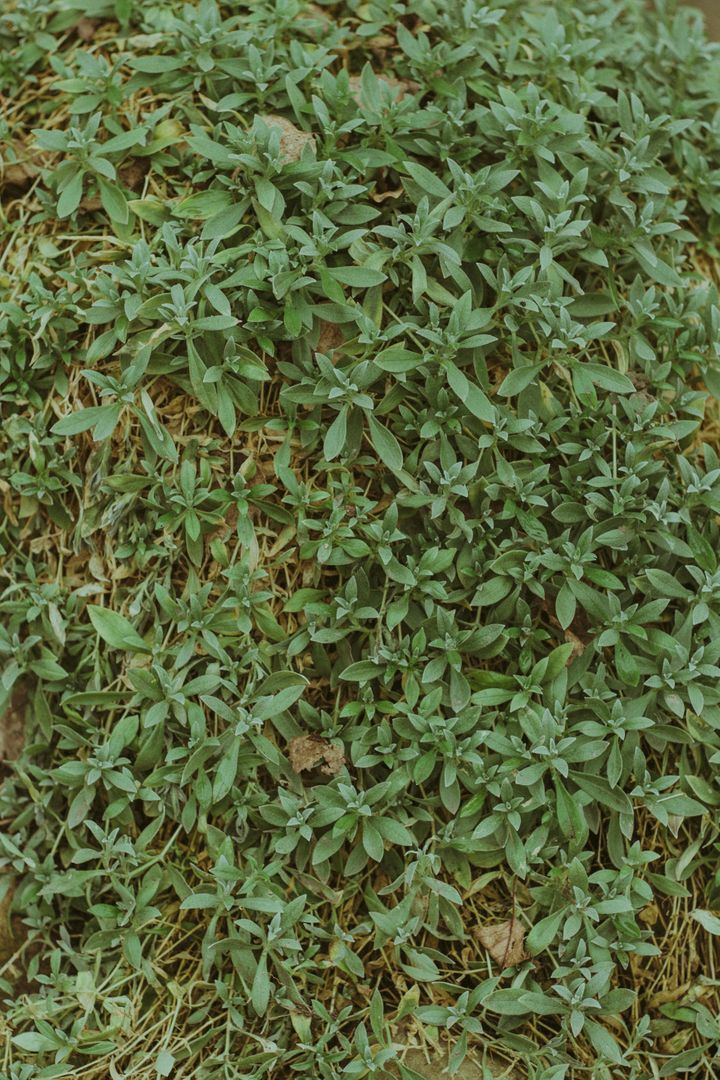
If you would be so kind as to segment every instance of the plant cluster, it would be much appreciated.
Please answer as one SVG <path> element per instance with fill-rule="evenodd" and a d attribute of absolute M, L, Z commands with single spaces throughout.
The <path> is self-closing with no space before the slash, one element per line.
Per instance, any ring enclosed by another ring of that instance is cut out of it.
<path fill-rule="evenodd" d="M 13 0 L 0 18 L 0 757 L 0 881 L 3 1078 L 193 1077 L 202 1080 L 419 1078 L 407 1048 L 449 1046 L 451 1076 L 467 1056 L 532 1080 L 711 1077 L 719 1067 L 720 568 L 720 317 L 713 241 L 720 227 L 720 56 L 691 12 L 637 0 L 372 0 L 368 2 Z"/>

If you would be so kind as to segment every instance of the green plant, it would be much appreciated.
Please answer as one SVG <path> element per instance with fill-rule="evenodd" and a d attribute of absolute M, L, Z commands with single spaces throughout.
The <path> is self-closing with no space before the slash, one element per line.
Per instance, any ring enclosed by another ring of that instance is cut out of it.
<path fill-rule="evenodd" d="M 407 1048 L 449 1044 L 448 1073 L 459 1075 L 465 1056 L 538 1080 L 714 1076 L 718 1060 L 720 664 L 720 312 L 715 241 L 720 223 L 720 56 L 690 11 L 642 0 L 305 3 L 300 0 L 186 4 L 17 2 L 0 20 L 2 103 L 0 199 L 0 613 L 0 990 L 3 996 L 4 1074 L 14 1080 L 64 1076 L 149 1078 L 416 1077 Z"/>

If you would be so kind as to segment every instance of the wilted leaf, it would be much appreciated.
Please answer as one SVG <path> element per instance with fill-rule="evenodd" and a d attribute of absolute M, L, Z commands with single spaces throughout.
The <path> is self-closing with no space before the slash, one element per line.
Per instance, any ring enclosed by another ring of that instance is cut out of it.
<path fill-rule="evenodd" d="M 323 774 L 333 776 L 340 772 L 345 762 L 344 752 L 341 745 L 332 743 L 320 735 L 309 734 L 296 737 L 291 740 L 289 746 L 289 757 L 291 766 L 295 772 L 309 771 L 318 767 Z"/>
<path fill-rule="evenodd" d="M 495 924 L 489 924 L 476 930 L 477 937 L 501 969 L 521 963 L 526 957 L 524 947 L 525 929 L 515 917 L 508 921 Z"/>
<path fill-rule="evenodd" d="M 10 916 L 15 887 L 14 881 L 10 880 L 9 886 L 7 876 L 3 885 L 3 891 L 0 895 L 0 963 L 4 963 L 16 950 L 22 940 L 23 932 L 27 933 L 23 926 L 22 922 L 19 918 Z"/>
<path fill-rule="evenodd" d="M 320 331 L 316 348 L 317 351 L 332 358 L 333 351 L 341 349 L 345 340 L 340 327 L 336 324 L 325 321 L 320 321 Z"/>
<path fill-rule="evenodd" d="M 118 180 L 122 186 L 133 191 L 138 191 L 142 188 L 148 165 L 143 159 L 131 159 L 118 168 Z M 98 210 L 104 205 L 101 195 L 85 195 L 80 202 L 80 208 L 90 212 Z"/>
<path fill-rule="evenodd" d="M 84 42 L 89 42 L 93 40 L 95 35 L 96 29 L 99 24 L 97 20 L 85 17 L 82 17 L 75 26 L 75 31 L 78 37 Z"/>
<path fill-rule="evenodd" d="M 4 714 L 0 718 L 0 762 L 16 760 L 21 754 L 25 740 L 25 721 L 27 698 L 27 692 L 22 683 L 18 683 L 13 689 L 9 704 Z"/>
<path fill-rule="evenodd" d="M 8 187 L 22 189 L 28 188 L 34 179 L 40 174 L 42 161 L 45 156 L 35 147 L 28 148 L 21 142 L 8 141 L 3 144 L 0 165 L 0 188 Z"/>
<path fill-rule="evenodd" d="M 570 657 L 571 661 L 584 654 L 586 645 L 580 637 L 569 628 L 564 631 L 565 641 L 573 646 Z"/>

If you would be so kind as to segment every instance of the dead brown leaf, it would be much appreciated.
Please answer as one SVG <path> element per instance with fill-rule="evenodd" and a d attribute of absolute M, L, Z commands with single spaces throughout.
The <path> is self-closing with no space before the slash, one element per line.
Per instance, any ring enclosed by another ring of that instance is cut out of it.
<path fill-rule="evenodd" d="M 9 187 L 26 190 L 40 173 L 40 155 L 36 148 L 29 148 L 19 141 L 11 141 L 3 147 L 3 157 L 10 157 L 15 160 L 0 160 L 0 188 Z"/>
<path fill-rule="evenodd" d="M 399 198 L 405 190 L 401 187 L 398 188 L 379 192 L 376 191 L 372 192 L 370 196 L 373 201 L 377 203 L 381 203 L 390 198 Z"/>
<path fill-rule="evenodd" d="M 123 186 L 132 191 L 137 192 L 142 186 L 148 167 L 147 162 L 137 159 L 131 159 L 118 168 L 118 179 Z M 88 196 L 81 199 L 80 208 L 91 212 L 98 210 L 103 206 L 99 195 Z"/>
<path fill-rule="evenodd" d="M 27 693 L 22 684 L 17 684 L 13 690 L 9 705 L 4 714 L 0 719 L 0 761 L 16 760 L 22 751 L 25 740 L 25 716 L 27 701 Z"/>
<path fill-rule="evenodd" d="M 94 39 L 96 28 L 99 21 L 84 17 L 80 19 L 75 28 L 77 36 L 84 42 L 89 42 Z"/>
<path fill-rule="evenodd" d="M 119 167 L 118 173 L 120 181 L 128 188 L 133 191 L 137 191 L 141 189 L 148 169 L 148 164 L 146 160 L 133 158 Z"/>
<path fill-rule="evenodd" d="M 329 34 L 332 29 L 334 24 L 328 13 L 323 10 L 319 5 L 312 3 L 307 6 L 305 13 L 308 18 L 313 17 L 316 21 L 315 26 L 307 32 L 313 41 L 318 41 L 324 34 Z"/>
<path fill-rule="evenodd" d="M 317 351 L 332 358 L 332 353 L 343 345 L 345 340 L 340 327 L 336 324 L 321 320 L 320 323 L 320 331 L 317 346 Z"/>
<path fill-rule="evenodd" d="M 345 763 L 345 758 L 342 746 L 330 744 L 325 754 L 325 758 L 326 766 L 320 770 L 332 776 L 337 775 L 341 770 Z"/>
<path fill-rule="evenodd" d="M 0 182 L 5 186 L 24 188 L 28 186 L 37 174 L 39 170 L 28 161 L 4 164 L 0 177 Z"/>
<path fill-rule="evenodd" d="M 478 939 L 501 969 L 521 963 L 525 958 L 524 942 L 525 930 L 518 920 L 513 917 L 510 921 L 483 926 L 476 931 Z"/>
<path fill-rule="evenodd" d="M 583 612 L 578 611 L 571 626 L 563 631 L 566 643 L 572 643 L 573 649 L 569 663 L 583 654 L 591 639 L 587 617 Z M 561 629 L 561 627 L 554 610 L 554 606 L 546 598 L 541 605 L 552 625 Z"/>
<path fill-rule="evenodd" d="M 323 737 L 315 734 L 308 734 L 293 738 L 289 745 L 289 757 L 291 766 L 295 772 L 309 771 L 318 767 L 323 774 L 333 777 L 339 773 L 345 762 L 344 752 L 342 746 L 331 742 Z"/>
<path fill-rule="evenodd" d="M 573 646 L 572 652 L 570 658 L 570 662 L 578 657 L 583 655 L 586 646 L 582 639 L 570 629 L 564 631 L 566 643 L 571 643 Z"/>
<path fill-rule="evenodd" d="M 683 823 L 684 819 L 681 815 L 676 815 L 670 814 L 668 817 L 668 821 L 667 826 L 673 837 L 677 838 Z"/>
<path fill-rule="evenodd" d="M 648 926 L 654 926 L 658 921 L 660 917 L 660 911 L 657 904 L 653 902 L 645 906 L 638 914 L 638 919 Z"/>
<path fill-rule="evenodd" d="M 674 1002 L 685 996 L 692 986 L 692 981 L 688 981 L 679 986 L 672 987 L 654 994 L 650 999 L 649 1004 L 650 1008 L 657 1008 L 662 1005 Z"/>
<path fill-rule="evenodd" d="M 0 900 L 0 963 L 4 963 L 15 951 L 18 944 L 16 932 L 16 928 L 13 924 L 10 913 L 14 892 L 14 882 L 10 886 Z"/>

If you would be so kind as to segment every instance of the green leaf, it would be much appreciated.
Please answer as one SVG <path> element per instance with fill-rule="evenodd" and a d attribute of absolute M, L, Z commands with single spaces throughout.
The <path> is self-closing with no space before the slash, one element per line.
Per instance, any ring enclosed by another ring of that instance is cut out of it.
<path fill-rule="evenodd" d="M 347 406 L 343 406 L 327 430 L 324 438 L 323 447 L 323 453 L 326 460 L 330 461 L 339 456 L 345 446 L 347 431 Z"/>
<path fill-rule="evenodd" d="M 412 833 L 404 826 L 399 822 L 393 818 L 386 816 L 373 819 L 374 826 L 383 839 L 400 846 L 412 846 L 416 844 L 416 840 Z"/>
<path fill-rule="evenodd" d="M 98 176 L 97 181 L 103 207 L 112 221 L 125 225 L 129 219 L 128 203 L 124 194 L 120 187 Z"/>
<path fill-rule="evenodd" d="M 151 194 L 142 199 L 130 199 L 127 203 L 129 210 L 140 219 L 156 226 L 162 225 L 170 216 L 170 207 L 155 195 Z"/>
<path fill-rule="evenodd" d="M 663 597 L 682 599 L 686 599 L 691 595 L 688 589 L 681 585 L 674 576 L 660 569 L 651 567 L 645 571 L 646 577 L 656 591 Z"/>
<path fill-rule="evenodd" d="M 693 918 L 707 931 L 713 935 L 720 936 L 720 917 L 704 909 L 696 909 L 690 913 Z"/>
<path fill-rule="evenodd" d="M 618 675 L 625 684 L 631 686 L 637 686 L 640 680 L 640 670 L 637 662 L 635 658 L 620 640 L 615 646 L 615 662 Z"/>
<path fill-rule="evenodd" d="M 466 376 L 452 362 L 448 361 L 445 366 L 449 384 L 452 390 L 474 416 L 483 421 L 490 424 L 494 423 L 496 418 L 496 412 L 494 407 L 481 389 L 474 384 L 469 382 Z"/>
<path fill-rule="evenodd" d="M 624 1061 L 619 1045 L 609 1030 L 593 1020 L 586 1018 L 583 1030 L 600 1057 L 618 1065 L 622 1065 Z"/>
<path fill-rule="evenodd" d="M 549 655 L 547 659 L 547 664 L 542 679 L 543 683 L 549 682 L 556 678 L 565 668 L 573 652 L 574 647 L 574 643 L 570 642 L 556 647 Z"/>
<path fill-rule="evenodd" d="M 13 1036 L 11 1040 L 13 1044 L 30 1053 L 41 1053 L 56 1050 L 60 1044 L 59 1041 L 36 1032 L 26 1032 Z"/>
<path fill-rule="evenodd" d="M 318 840 L 314 848 L 312 860 L 313 865 L 318 865 L 326 861 L 341 848 L 345 840 L 345 836 L 342 834 L 327 833 Z"/>
<path fill-rule="evenodd" d="M 181 910 L 204 910 L 211 909 L 217 906 L 218 902 L 218 898 L 211 894 L 193 893 L 186 896 L 182 901 L 180 906 Z"/>
<path fill-rule="evenodd" d="M 482 1002 L 489 1011 L 502 1015 L 517 1016 L 526 1016 L 534 1014 L 551 1015 L 562 1011 L 559 1000 L 551 998 L 539 992 L 526 991 L 521 988 L 507 988 L 493 992 Z"/>
<path fill-rule="evenodd" d="M 58 198 L 57 209 L 58 218 L 64 218 L 70 216 L 78 207 L 82 198 L 84 171 L 78 170 L 64 187 Z"/>
<path fill-rule="evenodd" d="M 217 188 L 212 188 L 202 191 L 198 191 L 181 200 L 173 208 L 173 213 L 175 217 L 199 220 L 207 220 L 214 217 L 224 211 L 230 209 L 232 205 L 232 195 L 223 189 Z"/>
<path fill-rule="evenodd" d="M 652 428 L 650 434 L 668 439 L 672 441 L 679 441 L 693 434 L 699 426 L 700 420 L 680 420 L 658 425 Z"/>
<path fill-rule="evenodd" d="M 605 365 L 585 362 L 581 365 L 583 370 L 594 384 L 605 390 L 616 393 L 625 394 L 633 393 L 636 389 L 633 383 L 627 376 L 616 370 Z"/>
<path fill-rule="evenodd" d="M 363 845 L 367 853 L 374 861 L 378 862 L 382 861 L 384 854 L 384 846 L 382 838 L 376 828 L 367 820 L 363 823 Z"/>
<path fill-rule="evenodd" d="M 556 1015 L 562 1011 L 562 1007 L 558 999 L 545 994 L 541 992 L 527 991 L 522 995 L 522 1002 L 533 1015 Z"/>
<path fill-rule="evenodd" d="M 534 956 L 548 948 L 554 942 L 565 914 L 563 909 L 547 916 L 534 925 L 526 937 L 525 944 L 529 953 Z"/>
<path fill-rule="evenodd" d="M 341 672 L 340 678 L 349 681 L 364 683 L 378 677 L 382 671 L 383 668 L 371 661 L 359 661 L 352 664 Z"/>
<path fill-rule="evenodd" d="M 578 800 L 568 792 L 566 787 L 556 774 L 555 781 L 555 809 L 561 834 L 570 840 L 574 849 L 579 850 L 587 838 L 588 828 L 583 808 L 578 805 Z"/>
<path fill-rule="evenodd" d="M 560 589 L 556 598 L 555 605 L 555 612 L 561 627 L 564 630 L 568 629 L 575 617 L 577 600 L 575 596 L 567 582 L 565 582 Z"/>
<path fill-rule="evenodd" d="M 263 1016 L 267 1010 L 269 1002 L 271 989 L 271 985 L 267 967 L 267 960 L 266 953 L 263 951 L 258 961 L 252 985 L 251 994 L 251 1003 L 257 1015 Z"/>
<path fill-rule="evenodd" d="M 410 977 L 418 982 L 436 982 L 440 977 L 440 972 L 432 957 L 419 950 L 406 947 L 404 951 L 404 957 L 400 962 L 403 969 Z"/>
<path fill-rule="evenodd" d="M 183 66 L 185 62 L 183 58 L 161 55 L 133 56 L 128 62 L 130 67 L 134 70 L 145 73 L 160 73 L 169 72 L 177 70 Z"/>
<path fill-rule="evenodd" d="M 123 616 L 113 610 L 95 605 L 88 605 L 88 612 L 93 626 L 100 637 L 113 648 L 133 652 L 150 653 L 151 650 L 129 621 Z"/>
<path fill-rule="evenodd" d="M 605 779 L 584 773 L 572 772 L 572 777 L 577 786 L 583 791 L 588 794 L 597 802 L 617 812 L 632 815 L 632 804 L 626 794 L 619 789 L 610 787 Z"/>
<path fill-rule="evenodd" d="M 80 789 L 75 796 L 69 806 L 67 816 L 67 822 L 68 828 L 73 829 L 77 828 L 86 818 L 92 807 L 95 797 L 95 788 L 91 786 L 87 786 Z"/>
<path fill-rule="evenodd" d="M 162 1049 L 158 1055 L 155 1062 L 155 1068 L 158 1076 L 166 1077 L 172 1074 L 176 1058 L 166 1049 Z"/>
<path fill-rule="evenodd" d="M 392 432 L 377 421 L 372 414 L 368 412 L 367 417 L 371 442 L 378 454 L 381 461 L 394 472 L 400 471 L 403 467 L 403 455 L 399 444 Z"/>
<path fill-rule="evenodd" d="M 55 152 L 62 152 L 66 150 L 68 137 L 66 133 L 62 131 L 37 129 L 33 129 L 33 134 L 35 137 L 35 143 L 39 148 Z"/>
<path fill-rule="evenodd" d="M 535 381 L 538 374 L 545 367 L 545 361 L 537 363 L 524 365 L 511 370 L 504 379 L 497 391 L 499 395 L 508 397 L 517 395 L 521 392 L 528 386 Z"/>
<path fill-rule="evenodd" d="M 70 436 L 88 430 L 98 424 L 103 424 L 103 421 L 111 420 L 119 415 L 119 407 L 112 405 L 105 406 L 91 406 L 69 414 L 54 424 L 51 430 L 53 434 Z"/>
<path fill-rule="evenodd" d="M 420 187 L 425 193 L 439 199 L 445 199 L 452 195 L 451 191 L 437 175 L 424 166 L 418 163 L 409 161 L 406 161 L 402 164 L 404 169 Z"/>
<path fill-rule="evenodd" d="M 387 275 L 381 271 L 362 266 L 349 265 L 340 267 L 331 267 L 327 269 L 334 280 L 351 287 L 362 288 L 369 288 L 380 284 L 387 279 Z"/>
<path fill-rule="evenodd" d="M 240 743 L 239 739 L 235 738 L 232 743 L 228 752 L 223 754 L 218 764 L 213 785 L 213 802 L 217 803 L 222 801 L 231 790 L 234 783 L 237 772 Z"/>

